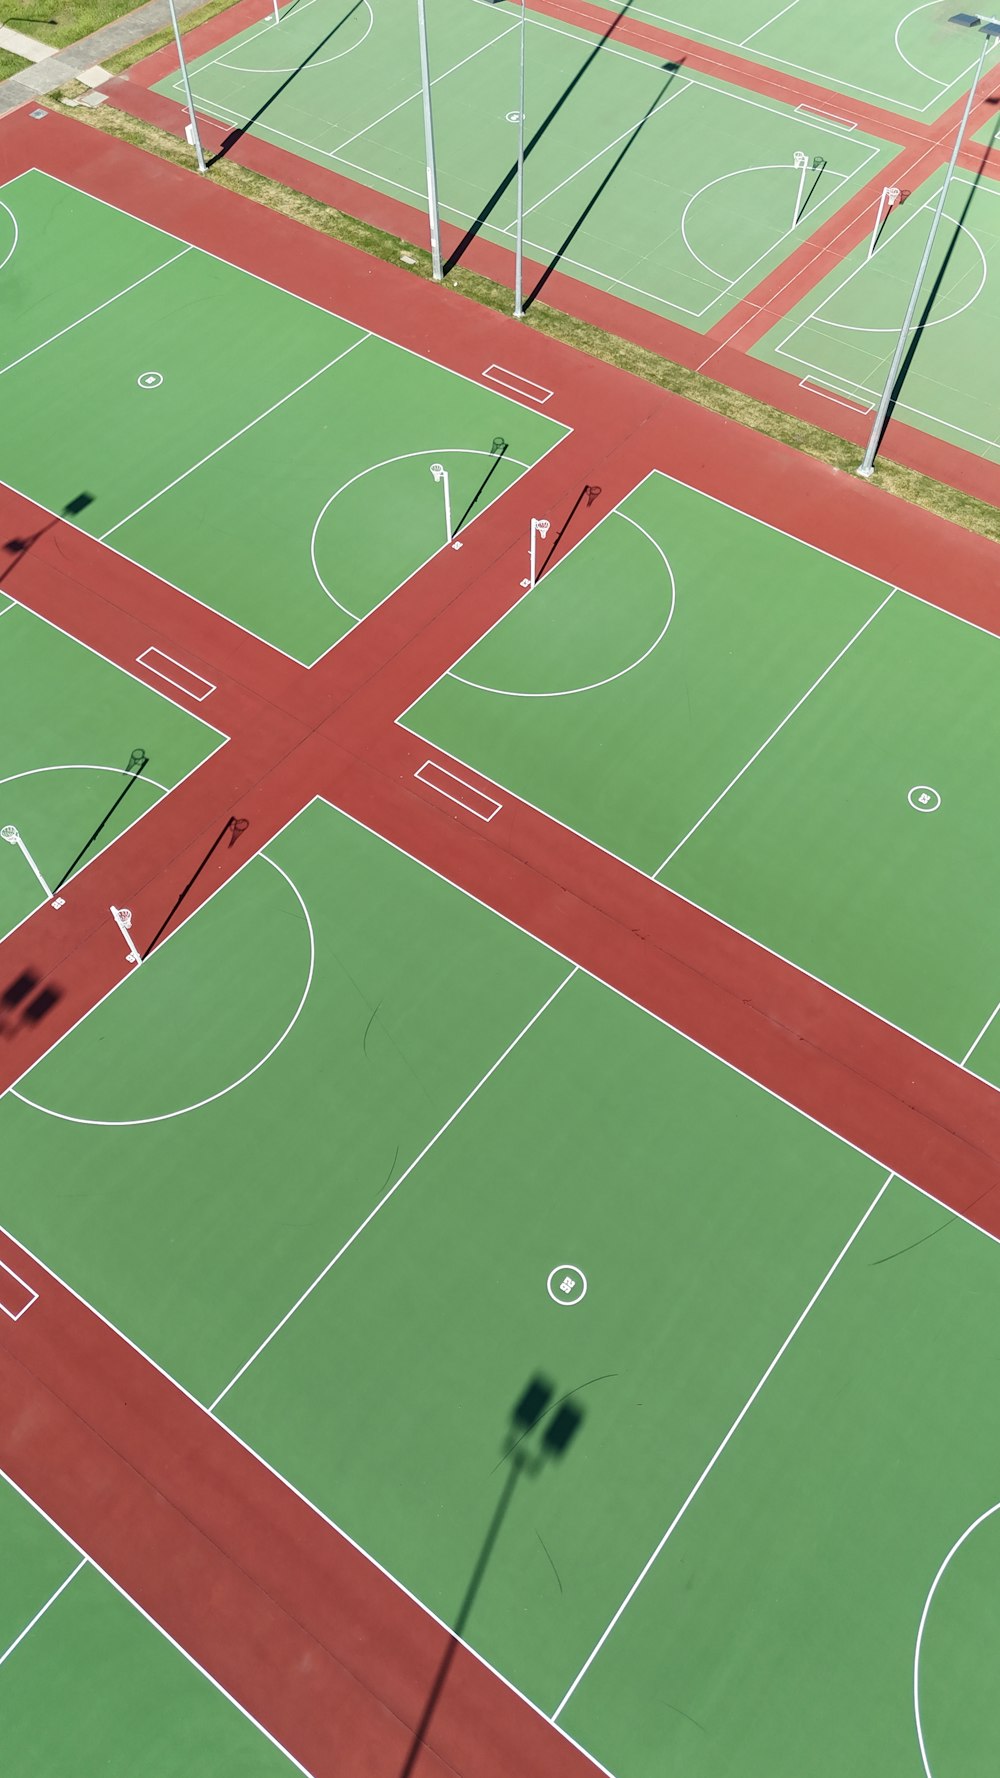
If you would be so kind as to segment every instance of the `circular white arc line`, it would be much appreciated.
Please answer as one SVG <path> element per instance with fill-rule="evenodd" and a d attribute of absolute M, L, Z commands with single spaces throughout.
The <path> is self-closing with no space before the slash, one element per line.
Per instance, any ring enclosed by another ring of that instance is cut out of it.
<path fill-rule="evenodd" d="M 961 308 L 945 315 L 933 316 L 922 322 L 914 322 L 909 331 L 911 335 L 954 320 L 966 312 L 981 294 L 988 277 L 988 268 L 985 254 L 978 239 L 966 224 L 958 222 L 945 213 L 943 220 L 949 222 L 958 231 L 966 235 L 979 254 L 982 264 L 982 275 L 978 288 Z M 863 333 L 882 333 L 894 335 L 898 332 L 898 327 L 864 326 L 839 322 L 823 314 L 823 323 L 843 331 L 857 331 Z M 858 272 L 866 265 L 876 263 L 874 259 L 862 262 Z M 822 303 L 810 319 L 814 319 L 821 313 Z M 929 199 L 916 214 L 929 207 Z M 905 223 L 893 233 L 889 245 Z M 837 291 L 825 300 L 831 300 Z M 845 288 L 846 281 L 839 288 Z"/>
<path fill-rule="evenodd" d="M 894 34 L 894 46 L 901 61 L 921 78 L 929 81 L 943 91 L 953 86 L 965 76 L 974 71 L 976 64 L 975 58 L 949 82 L 942 81 L 939 77 L 932 75 L 912 62 L 902 49 L 899 40 L 899 33 L 912 17 L 921 11 L 928 10 L 939 5 L 939 0 L 921 0 L 921 3 L 914 7 L 898 21 Z"/>
<path fill-rule="evenodd" d="M 676 603 L 676 583 L 669 561 L 660 545 L 638 522 L 621 510 L 617 510 L 608 517 L 616 516 L 626 520 L 646 538 L 661 557 L 670 582 L 671 596 L 666 620 L 659 634 L 641 656 L 617 672 L 603 679 L 586 685 L 546 691 L 521 691 L 493 686 L 474 681 L 452 669 L 447 669 L 447 675 L 474 689 L 500 696 L 536 699 L 563 697 L 578 695 L 603 688 L 635 670 L 652 654 L 662 641 L 671 623 Z"/>
<path fill-rule="evenodd" d="M 288 1038 L 302 1013 L 311 988 L 315 962 L 315 940 L 313 927 L 306 904 L 296 885 L 287 872 L 263 851 L 255 855 L 276 869 L 292 890 L 303 912 L 309 939 L 309 961 L 305 983 L 300 1000 L 287 1026 L 266 1054 L 236 1080 L 203 1099 L 175 1110 L 142 1118 L 122 1119 L 85 1118 L 63 1113 L 34 1101 L 15 1087 L 8 1089 L 14 1096 L 36 1111 L 69 1123 L 95 1127 L 133 1127 L 158 1123 L 201 1109 L 238 1089 L 272 1058 Z M 134 975 L 122 977 L 124 982 L 137 979 Z"/>
<path fill-rule="evenodd" d="M 360 48 L 373 28 L 374 20 L 372 9 L 367 0 L 363 0 L 369 19 L 367 27 L 361 38 L 346 48 L 317 60 L 309 60 L 304 71 L 328 65 Z M 235 71 L 267 75 L 300 72 L 301 65 L 284 66 L 276 68 L 270 67 L 254 67 L 228 62 L 223 57 L 215 64 Z M 276 28 L 272 20 L 267 28 L 272 29 Z M 315 0 L 306 0 L 306 5 L 313 4 Z M 298 8 L 299 14 L 307 8 Z"/>
<path fill-rule="evenodd" d="M 13 212 L 6 203 L 0 200 L 0 206 L 8 215 L 12 222 L 14 230 L 14 237 L 7 252 L 0 262 L 0 271 L 6 265 L 17 247 L 19 238 L 19 233 L 17 220 Z"/>
<path fill-rule="evenodd" d="M 708 264 L 695 251 L 688 240 L 685 226 L 688 212 L 694 202 L 712 187 L 727 180 L 757 171 L 788 171 L 794 173 L 795 169 L 789 163 L 769 163 L 758 165 L 749 165 L 734 169 L 708 182 L 691 195 L 681 215 L 680 230 L 684 244 L 691 257 L 711 275 L 730 287 L 747 273 L 738 273 L 734 276 L 725 274 Z M 786 230 L 784 234 L 779 235 L 766 251 L 771 252 L 784 241 L 790 231 Z M 822 170 L 833 172 L 832 168 Z M 834 172 L 834 177 L 842 177 Z"/>
<path fill-rule="evenodd" d="M 914 1651 L 913 1676 L 913 1705 L 918 1745 L 925 1778 L 933 1778 L 927 1754 L 920 1711 L 919 1688 L 920 1661 L 925 1628 L 930 1608 L 939 1585 L 953 1558 L 972 1534 L 986 1521 L 1000 1510 L 999 1501 L 977 1517 L 966 1529 L 951 1548 L 937 1571 L 925 1601 L 919 1622 Z"/>
<path fill-rule="evenodd" d="M 421 457 L 464 454 L 489 456 L 493 453 L 476 447 L 446 447 L 442 450 L 419 450 L 400 454 L 370 465 L 350 478 L 331 495 L 321 510 L 314 524 L 310 545 L 310 553 L 314 574 L 324 594 L 355 624 L 363 621 L 330 592 L 323 579 L 316 560 L 316 542 L 319 528 L 330 506 L 348 489 L 366 476 L 394 463 Z M 529 470 L 532 466 L 505 454 L 503 460 L 512 463 L 525 470 Z M 406 580 L 420 569 L 416 567 L 405 576 Z M 439 548 L 448 547 L 443 544 Z"/>

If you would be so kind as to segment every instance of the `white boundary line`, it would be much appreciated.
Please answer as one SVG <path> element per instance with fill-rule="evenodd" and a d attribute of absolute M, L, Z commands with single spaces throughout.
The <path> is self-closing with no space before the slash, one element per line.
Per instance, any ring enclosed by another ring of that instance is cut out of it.
<path fill-rule="evenodd" d="M 38 1298 L 39 1293 L 8 1265 L 0 1260 L 0 1272 L 20 1286 L 27 1293 L 28 1301 L 16 1312 L 8 1308 L 0 1300 L 0 1311 L 11 1320 L 17 1323 Z"/>
<path fill-rule="evenodd" d="M 793 70 L 832 90 L 859 94 L 866 99 L 879 101 L 890 107 L 910 112 L 919 118 L 935 104 L 943 105 L 944 97 L 954 87 L 959 87 L 975 69 L 975 60 L 949 83 L 939 82 L 936 77 L 924 75 L 925 79 L 933 81 L 940 89 L 921 106 L 907 100 L 836 77 L 821 69 L 817 69 L 769 52 L 760 58 L 766 65 Z M 743 47 L 738 41 L 720 34 L 707 31 L 697 24 L 667 16 L 662 12 L 638 5 L 631 8 L 634 14 L 652 19 L 662 26 L 673 26 L 703 42 L 718 43 L 737 52 Z"/>
<path fill-rule="evenodd" d="M 898 589 L 893 587 L 881 602 L 844 645 L 723 789 L 708 806 L 689 830 L 675 845 L 652 874 L 655 880 L 749 770 L 865 632 L 891 601 Z"/>
<path fill-rule="evenodd" d="M 180 251 L 113 295 L 16 358 L 0 366 L 0 377 L 15 368 L 118 301 L 194 250 L 191 246 L 185 246 Z M 155 229 L 155 225 L 146 225 Z M 160 234 L 164 232 L 157 229 Z"/>
<path fill-rule="evenodd" d="M 268 278 L 256 271 L 251 271 L 237 260 L 229 260 L 207 248 L 182 241 L 184 247 L 240 272 L 261 284 L 280 292 L 292 301 L 301 303 L 324 315 L 333 317 L 358 330 L 367 339 L 375 339 L 395 350 L 454 377 L 460 382 L 481 389 L 481 383 L 477 377 L 392 338 L 370 329 L 362 329 L 360 324 L 332 309 L 327 308 Z M 314 666 L 335 648 L 342 637 L 336 640 L 309 661 L 302 661 L 300 657 L 259 635 L 235 618 L 228 616 L 160 573 L 156 576 L 165 584 L 204 609 L 212 611 L 223 620 L 260 643 L 299 665 Z M 75 186 L 70 182 L 36 167 L 32 167 L 17 175 L 15 180 L 7 181 L 9 185 L 31 173 L 60 186 L 133 221 L 141 222 L 158 234 L 177 240 L 181 238 L 140 216 L 96 195 L 83 186 Z M 534 461 L 531 468 L 536 468 L 567 438 L 573 435 L 574 428 L 552 415 L 545 415 L 541 417 L 549 422 L 559 434 Z M 60 519 L 93 540 L 92 534 L 75 525 L 64 515 L 56 513 L 33 495 L 24 494 L 24 498 L 31 498 L 40 509 Z M 108 543 L 104 545 L 129 563 L 147 573 L 152 572 L 145 565 L 113 544 Z M 502 399 L 531 411 L 535 411 L 527 400 L 520 399 L 512 394 L 504 394 Z M 13 491 L 24 493 L 12 483 L 8 482 Z M 161 696 L 166 696 L 155 687 L 147 687 Z M 5 184 L 0 190 L 8 189 Z M 407 584 L 405 580 L 399 586 Z"/>
<path fill-rule="evenodd" d="M 0 1467 L 0 1477 L 83 1559 L 38 1615 L 42 1615 L 74 1577 L 86 1566 L 90 1567 L 168 1643 L 194 1669 L 285 1757 L 304 1778 L 314 1778 L 312 1774 L 179 1642 L 106 1570 L 77 1543 L 13 1478 L 7 1471 Z"/>
<path fill-rule="evenodd" d="M 952 1546 L 940 1566 L 933 1580 L 921 1613 L 916 1637 L 913 1662 L 913 1707 L 916 1733 L 922 1766 L 926 1778 L 933 1778 L 924 1736 L 919 1694 L 920 1662 L 926 1624 L 931 1605 L 941 1582 L 954 1557 L 977 1529 L 1000 1510 L 999 1501 L 980 1514 L 965 1530 Z"/>
<path fill-rule="evenodd" d="M 124 526 L 241 437 L 251 430 L 365 343 L 372 336 L 366 331 L 362 331 L 359 337 L 349 344 L 331 360 L 312 373 L 298 385 L 287 392 L 167 484 L 102 533 L 99 539 L 102 543 L 117 530 Z"/>
<path fill-rule="evenodd" d="M 869 265 L 878 263 L 876 257 L 861 260 L 813 309 L 773 346 L 774 354 L 821 378 L 833 379 L 849 385 L 859 397 L 866 396 L 876 399 L 878 392 L 869 390 L 865 384 L 824 365 L 815 363 L 790 348 L 796 337 L 814 324 L 820 329 L 833 326 L 844 332 L 855 331 L 872 334 L 890 332 L 885 328 L 849 327 L 823 318 L 822 311 Z M 900 398 L 895 405 L 937 426 L 991 448 L 997 444 L 997 438 L 987 438 L 934 413 L 929 413 Z M 980 295 L 987 281 L 988 267 L 982 245 L 970 229 L 948 217 L 953 227 L 960 228 L 975 245 L 984 264 L 984 277 L 975 295 L 965 307 L 949 315 L 931 318 L 921 326 L 921 331 L 959 318 Z M 931 192 L 918 207 L 897 224 L 887 239 L 894 242 L 899 233 L 933 204 L 938 193 Z M 976 191 L 1000 196 L 1000 188 L 988 181 L 975 182 L 957 175 L 954 183 Z M 910 336 L 915 336 L 917 329 L 915 323 Z"/>
<path fill-rule="evenodd" d="M 566 986 L 578 974 L 578 966 L 574 965 L 436 1132 L 332 1257 L 211 1403 L 209 1411 L 213 1414 L 232 1389 L 241 1379 L 370 1224 L 513 1051 L 548 1009 Z"/>
<path fill-rule="evenodd" d="M 713 910 L 696 901 L 674 885 L 663 884 L 670 894 L 753 944 L 760 950 L 786 964 L 806 979 L 814 981 L 848 1003 L 858 1008 L 945 1061 L 955 1066 L 964 1065 L 924 1038 L 919 1038 L 883 1013 L 879 1013 L 844 990 L 745 931 Z M 663 470 L 655 469 L 648 472 L 622 500 L 621 507 L 653 478 L 657 477 L 686 489 L 779 535 L 786 537 L 830 561 L 859 573 L 877 585 L 890 586 L 883 577 L 834 554 L 821 546 L 787 532 L 770 521 L 736 507 L 732 503 L 685 482 L 681 478 Z M 491 783 L 506 796 L 525 805 L 625 867 L 648 881 L 657 881 L 650 872 L 543 807 L 510 785 L 499 781 L 486 765 L 481 765 L 473 760 L 462 759 L 461 763 L 485 781 Z M 446 748 L 435 738 L 419 729 L 408 726 L 406 719 L 445 677 L 454 677 L 452 667 L 443 670 L 395 720 L 404 733 L 424 744 Z M 987 636 L 996 644 L 1000 639 L 996 633 L 956 613 L 944 609 L 900 586 L 889 589 L 933 610 L 941 611 L 941 615 Z M 503 622 L 519 601 L 514 604 L 478 637 L 475 647 Z M 587 540 L 585 535 L 567 554 L 564 561 Z"/>
<path fill-rule="evenodd" d="M 555 1723 L 591 1667 L 675 1530 L 693 1503 L 791 1343 L 862 1231 L 896 1175 L 889 1173 L 853 1231 L 802 1311 L 773 1358 L 637 1576 L 550 1718 Z"/>
<path fill-rule="evenodd" d="M 315 934 L 307 905 L 292 877 L 261 848 L 245 862 L 250 864 L 259 859 L 271 865 L 286 882 L 298 901 L 305 921 L 308 944 L 308 961 L 303 988 L 296 1007 L 284 1029 L 265 1054 L 237 1079 L 202 1099 L 166 1112 L 137 1118 L 117 1119 L 82 1117 L 66 1113 L 32 1099 L 14 1084 L 8 1090 L 12 1096 L 39 1113 L 66 1123 L 95 1127 L 128 1128 L 162 1123 L 201 1109 L 234 1092 L 270 1061 L 292 1033 L 307 1003 L 312 984 L 315 965 Z M 135 971 L 124 977 L 123 982 L 138 980 L 139 972 Z M 234 876 L 242 874 L 243 866 Z M 231 876 L 221 887 L 232 881 Z"/>
<path fill-rule="evenodd" d="M 331 150 L 271 125 L 262 124 L 259 129 L 330 161 L 340 160 L 376 189 L 390 185 L 418 204 L 425 202 L 424 192 L 347 158 L 343 151 L 375 129 L 389 117 L 420 99 L 419 90 Z M 788 230 L 698 310 L 564 254 L 560 259 L 561 265 L 570 265 L 608 286 L 627 290 L 653 303 L 700 320 L 796 233 Z M 693 88 L 770 113 L 782 122 L 794 122 L 794 112 L 693 74 L 683 76 L 679 85 L 653 110 L 652 118 L 670 102 Z M 545 205 L 548 200 L 628 136 L 634 135 L 645 119 L 640 119 L 582 164 L 530 206 L 527 215 Z M 861 164 L 849 174 L 835 175 L 842 183 L 829 189 L 813 208 L 811 220 L 815 227 L 825 205 L 832 205 L 845 184 L 860 178 L 871 161 L 881 153 L 881 144 L 871 143 Z M 533 15 L 530 26 L 590 47 L 592 37 Z M 195 92 L 199 106 L 211 116 L 213 107 L 232 125 L 245 124 L 247 120 L 229 106 Z M 605 52 L 633 62 L 653 74 L 662 74 L 662 63 L 607 43 Z M 512 25 L 431 82 L 436 85 L 470 60 L 492 48 L 517 27 Z M 819 116 L 809 119 L 810 126 L 844 143 L 843 124 L 833 128 Z M 486 223 L 485 231 L 502 245 L 514 224 Z M 474 215 L 443 202 L 441 210 L 460 223 L 473 223 Z M 542 256 L 555 253 L 554 243 L 528 240 L 525 245 Z M 689 206 L 700 193 L 700 189 L 689 197 Z"/>
<path fill-rule="evenodd" d="M 704 1054 L 712 1056 L 723 1066 L 740 1077 L 748 1081 L 775 1101 L 786 1106 L 815 1127 L 826 1130 L 831 1137 L 847 1148 L 878 1165 L 884 1165 L 878 1158 L 862 1148 L 857 1144 L 835 1132 L 810 1113 L 802 1110 L 773 1089 L 756 1080 L 737 1065 L 718 1055 L 705 1044 L 683 1032 L 659 1014 L 651 1013 L 648 1008 L 643 1007 L 629 995 L 579 966 L 554 946 L 537 938 L 516 922 L 459 884 L 454 883 L 440 871 L 418 859 L 412 860 L 437 879 L 446 883 L 470 900 L 487 909 L 496 918 L 516 930 L 521 931 L 542 949 L 572 965 L 570 974 L 578 973 L 586 976 L 605 987 L 618 998 L 633 1005 L 667 1029 L 672 1030 Z M 487 1670 L 525 1703 L 536 1715 L 548 1720 L 543 1710 L 504 1675 L 492 1663 L 461 1636 L 456 1636 L 452 1627 L 420 1599 L 413 1592 L 328 1515 L 304 1494 L 278 1470 L 257 1452 L 230 1427 L 222 1419 L 215 1422 L 220 1425 L 240 1448 L 252 1456 L 272 1475 L 284 1485 L 323 1522 L 332 1528 L 339 1536 L 365 1559 L 406 1597 L 419 1607 L 434 1622 L 451 1636 Z M 76 1301 L 80 1303 L 99 1321 L 148 1363 L 189 1401 L 202 1412 L 209 1413 L 208 1409 L 184 1385 L 180 1383 L 129 1336 L 125 1334 L 106 1316 L 69 1284 L 57 1274 L 26 1246 L 23 1241 L 17 1244 L 33 1258 L 35 1262 L 59 1282 Z M 289 826 L 317 802 L 333 810 L 335 814 L 351 821 L 353 825 L 367 832 L 401 856 L 413 858 L 412 854 L 408 853 L 393 841 L 386 838 L 346 811 L 340 809 L 327 798 L 323 796 L 316 796 L 292 817 L 271 839 L 268 843 L 272 845 Z M 979 1235 L 999 1245 L 1000 1241 L 961 1212 L 952 1212 L 956 1220 L 962 1221 Z M 560 1725 L 556 1724 L 557 1731 L 574 1746 L 584 1752 L 588 1752 L 588 1756 L 608 1778 L 613 1778 L 613 1775 Z M 898 1178 L 921 1196 L 939 1204 L 942 1201 L 899 1173 L 889 1176 Z M 85 1013 L 50 1047 L 55 1048 L 81 1024 L 90 1013 Z M 117 983 L 97 1004 L 101 1004 L 121 983 Z M 187 920 L 194 917 L 193 913 L 179 923 L 175 930 L 180 930 Z M 222 885 L 213 895 L 221 892 Z M 817 549 L 817 553 L 828 553 Z M 10 1236 L 11 1240 L 16 1240 L 15 1236 Z M 31 1069 L 25 1069 L 26 1075 Z M 24 1492 L 18 1488 L 19 1494 Z M 566 984 L 561 982 L 560 987 Z"/>
<path fill-rule="evenodd" d="M 85 1556 L 68 1574 L 4 1651 L 0 1655 L 0 1668 L 4 1664 L 35 1627 L 70 1584 L 88 1563 Z"/>

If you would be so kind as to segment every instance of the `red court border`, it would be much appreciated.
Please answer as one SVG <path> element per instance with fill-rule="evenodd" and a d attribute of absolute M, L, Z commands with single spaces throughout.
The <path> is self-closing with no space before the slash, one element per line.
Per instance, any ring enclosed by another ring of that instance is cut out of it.
<path fill-rule="evenodd" d="M 288 222 L 54 115 L 34 121 L 22 112 L 0 126 L 4 174 L 37 164 L 267 276 L 280 263 L 291 284 L 458 367 L 502 362 L 552 389 L 577 430 L 473 529 L 466 552 L 435 558 L 308 673 L 64 525 L 55 527 L 20 566 L 11 592 L 127 666 L 134 641 L 158 642 L 218 684 L 233 740 L 84 873 L 62 918 L 45 907 L 0 946 L 5 980 L 28 960 L 64 993 L 45 1030 L 17 1031 L 4 1043 L 2 1089 L 123 974 L 120 942 L 105 913 L 121 884 L 149 930 L 229 813 L 247 814 L 254 849 L 318 792 L 972 1219 L 1000 1232 L 1000 1094 L 499 790 L 503 808 L 489 825 L 438 800 L 412 776 L 426 751 L 393 723 L 414 696 L 517 597 L 526 514 L 565 511 L 586 478 L 604 487 L 592 523 L 654 464 L 996 631 L 996 548 L 783 449 L 660 392 Z M 395 1773 L 448 1637 L 296 1497 L 19 1248 L 3 1242 L 2 1257 L 41 1292 L 30 1314 L 0 1330 L 0 1462 L 18 1482 L 316 1774 L 341 1773 L 346 1742 L 357 1778 Z M 459 1651 L 418 1772 L 573 1777 L 589 1769 L 582 1756 L 474 1659 Z M 202 887 L 207 895 L 241 860 L 225 850 Z M 3 506 L 21 531 L 38 510 L 10 494 Z"/>
<path fill-rule="evenodd" d="M 690 369 L 696 370 L 864 448 L 871 420 L 812 388 L 803 388 L 794 373 L 749 357 L 747 352 L 866 236 L 883 184 L 896 183 L 909 190 L 944 163 L 964 102 L 960 97 L 933 123 L 913 122 L 725 52 L 709 49 L 670 30 L 615 14 L 587 0 L 527 0 L 532 9 L 667 59 L 681 56 L 693 68 L 774 100 L 834 111 L 874 135 L 904 144 L 896 158 L 702 335 L 558 271 L 546 279 L 544 301 L 554 307 Z M 423 247 L 426 235 L 420 210 L 259 138 L 243 137 L 229 151 L 229 159 Z M 996 463 L 893 417 L 886 430 L 881 454 L 991 504 L 1000 499 L 1000 474 Z M 179 104 L 150 90 L 176 67 L 176 53 L 169 44 L 104 89 L 119 109 L 182 136 L 186 115 Z M 238 4 L 191 33 L 186 41 L 192 61 L 267 17 L 258 0 L 238 0 Z M 509 288 L 513 281 L 512 256 L 507 249 L 479 237 L 464 249 L 461 263 Z M 969 125 L 969 137 L 995 114 L 996 72 L 984 77 Z M 991 173 L 1000 168 L 1000 156 L 974 145 L 961 154 L 962 166 Z M 446 256 L 459 250 L 465 231 L 444 221 L 441 240 Z M 206 143 L 209 153 L 233 131 L 205 116 Z M 545 268 L 526 260 L 525 281 L 529 293 Z"/>

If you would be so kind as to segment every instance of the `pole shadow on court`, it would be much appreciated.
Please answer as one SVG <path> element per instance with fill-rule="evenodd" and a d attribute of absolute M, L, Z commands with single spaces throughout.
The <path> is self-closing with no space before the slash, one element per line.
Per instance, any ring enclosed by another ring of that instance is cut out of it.
<path fill-rule="evenodd" d="M 536 301 L 549 278 L 556 269 L 582 227 L 623 163 L 645 126 L 666 102 L 669 89 L 683 65 L 684 57 L 676 61 L 663 63 L 668 78 L 643 116 L 630 131 L 615 158 L 532 289 L 524 299 L 525 312 Z"/>
<path fill-rule="evenodd" d="M 511 1411 L 504 1447 L 497 1467 L 505 1470 L 501 1489 L 449 1636 L 449 1641 L 433 1681 L 405 1761 L 397 1778 L 411 1778 L 446 1683 L 456 1654 L 515 1494 L 524 1479 L 537 1479 L 551 1462 L 561 1460 L 580 1429 L 585 1414 L 569 1397 L 555 1398 L 555 1386 L 539 1373 L 530 1380 Z"/>
<path fill-rule="evenodd" d="M 634 4 L 634 0 L 626 0 L 621 10 L 613 15 L 610 22 L 564 90 L 525 144 L 524 155 L 525 161 L 536 147 L 561 109 Z M 516 158 L 510 168 L 470 225 L 456 247 L 444 263 L 443 270 L 445 276 L 458 264 L 467 249 L 477 237 L 499 203 L 516 179 L 518 164 Z"/>
<path fill-rule="evenodd" d="M 563 539 L 586 498 L 589 509 L 602 492 L 601 486 L 594 484 L 584 484 L 576 498 L 566 518 L 558 530 L 548 551 L 536 570 L 536 585 L 550 565 Z"/>
<path fill-rule="evenodd" d="M 924 328 L 929 321 L 964 226 L 965 220 L 992 151 L 1000 125 L 1000 111 L 994 119 L 988 142 L 984 145 L 980 159 L 957 218 L 953 221 L 951 234 L 940 265 L 912 330 L 912 335 L 898 373 L 886 412 L 882 435 L 894 414 L 921 340 Z M 1000 97 L 991 97 L 986 102 L 995 106 L 1000 105 Z"/>
<path fill-rule="evenodd" d="M 57 895 L 88 853 L 149 763 L 149 757 L 143 748 L 132 749 L 128 764 L 124 769 L 127 775 L 127 782 L 98 825 L 54 886 L 53 893 Z"/>
<path fill-rule="evenodd" d="M 248 819 L 231 817 L 227 820 L 178 896 L 153 937 L 141 953 L 141 960 L 145 961 L 169 927 L 212 857 L 228 834 L 231 848 L 249 826 Z"/>
<path fill-rule="evenodd" d="M 364 6 L 365 0 L 356 1 L 325 36 L 320 40 L 246 121 L 228 134 L 214 154 L 208 160 L 209 168 L 221 160 L 237 145 L 281 95 L 348 21 L 356 13 Z"/>
<path fill-rule="evenodd" d="M 55 528 L 65 518 L 74 518 L 94 502 L 95 496 L 83 491 L 65 504 L 59 514 L 54 514 L 33 534 L 8 538 L 2 548 L 16 559 L 0 571 L 0 581 L 6 581 L 20 564 L 48 532 Z"/>

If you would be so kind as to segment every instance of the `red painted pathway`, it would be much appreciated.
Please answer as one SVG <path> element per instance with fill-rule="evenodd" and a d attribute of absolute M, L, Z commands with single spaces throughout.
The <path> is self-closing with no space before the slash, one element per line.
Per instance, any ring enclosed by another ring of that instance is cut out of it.
<path fill-rule="evenodd" d="M 156 646 L 217 687 L 196 710 L 230 737 L 220 751 L 75 880 L 64 910 L 41 909 L 0 945 L 0 978 L 30 966 L 62 996 L 41 1026 L 8 1034 L 0 1051 L 0 1092 L 119 980 L 127 968 L 108 902 L 131 905 L 137 934 L 152 932 L 230 813 L 249 818 L 246 846 L 255 849 L 319 793 L 947 1204 L 1000 1237 L 1000 1094 L 510 796 L 489 827 L 438 797 L 413 776 L 428 751 L 394 720 L 519 594 L 527 516 L 566 514 L 585 480 L 601 484 L 602 498 L 577 521 L 591 525 L 655 465 L 999 633 L 995 548 L 831 471 L 465 303 L 58 117 L 32 122 L 23 113 L 0 124 L 0 159 L 5 173 L 38 164 L 269 277 L 280 264 L 291 287 L 476 378 L 495 360 L 554 390 L 550 409 L 575 431 L 475 526 L 463 553 L 443 552 L 309 672 L 62 523 L 50 529 L 10 579 L 12 595 L 141 677 L 136 656 Z M 16 1324 L 0 1314 L 0 1466 L 317 1778 L 399 1778 L 436 1671 L 450 1650 L 447 1634 L 180 1390 L 10 1240 L 0 1237 L 0 1255 L 40 1296 Z M 469 1653 L 458 1650 L 414 1772 L 422 1778 L 583 1778 L 583 1755 Z M 13 493 L 0 493 L 0 538 L 39 529 L 45 516 Z M 246 857 L 242 844 L 216 853 L 190 904 L 211 893 Z"/>

